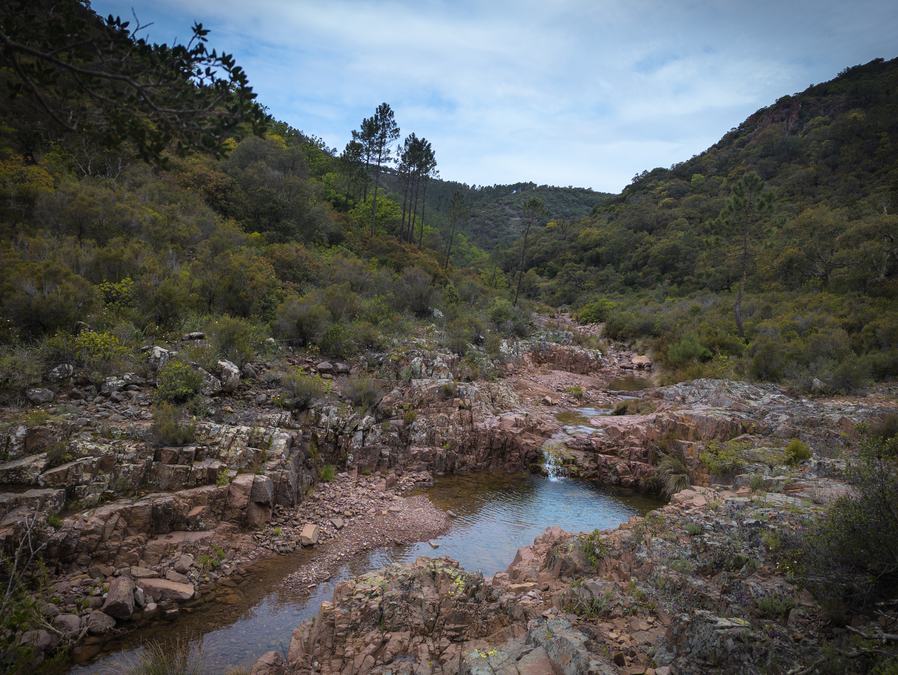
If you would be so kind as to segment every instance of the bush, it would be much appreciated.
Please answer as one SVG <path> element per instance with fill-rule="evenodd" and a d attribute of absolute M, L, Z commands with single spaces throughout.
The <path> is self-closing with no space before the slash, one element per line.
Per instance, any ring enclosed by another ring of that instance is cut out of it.
<path fill-rule="evenodd" d="M 323 305 L 308 297 L 303 298 L 292 298 L 284 302 L 277 308 L 274 329 L 278 335 L 302 346 L 319 343 L 327 327 L 329 320 L 329 312 Z"/>
<path fill-rule="evenodd" d="M 25 389 L 39 384 L 41 380 L 41 361 L 34 352 L 23 347 L 9 347 L 0 349 L 0 402 L 7 403 L 14 401 L 23 395 Z"/>
<path fill-rule="evenodd" d="M 672 453 L 664 455 L 658 463 L 656 475 L 660 484 L 660 491 L 668 498 L 680 491 L 689 488 L 692 482 L 688 468 L 682 455 Z"/>
<path fill-rule="evenodd" d="M 315 400 L 321 398 L 330 391 L 331 383 L 316 375 L 309 375 L 297 367 L 281 376 L 281 385 L 285 390 L 287 395 L 286 402 L 287 406 L 299 410 L 303 410 L 309 408 Z"/>
<path fill-rule="evenodd" d="M 812 454 L 808 445 L 799 439 L 792 439 L 786 446 L 784 450 L 787 465 L 796 465 L 811 458 Z"/>
<path fill-rule="evenodd" d="M 728 479 L 733 477 L 745 466 L 745 462 L 740 455 L 743 445 L 734 442 L 720 443 L 712 440 L 708 445 L 705 451 L 701 453 L 700 460 L 713 477 Z"/>
<path fill-rule="evenodd" d="M 320 340 L 319 346 L 322 353 L 335 358 L 347 358 L 356 352 L 357 348 L 353 333 L 347 325 L 343 323 L 332 323 L 324 332 Z"/>
<path fill-rule="evenodd" d="M 871 426 L 862 442 L 858 459 L 851 467 L 850 480 L 854 487 L 853 493 L 837 500 L 801 544 L 803 582 L 834 615 L 842 615 L 846 609 L 856 610 L 870 607 L 879 601 L 893 599 L 898 591 L 898 514 L 895 509 L 898 499 L 898 434 L 887 424 L 883 427 Z"/>
<path fill-rule="evenodd" d="M 574 316 L 578 322 L 582 324 L 597 323 L 605 321 L 610 313 L 617 307 L 616 303 L 606 298 L 598 298 L 580 307 L 576 312 Z"/>
<path fill-rule="evenodd" d="M 195 440 L 196 427 L 183 407 L 173 405 L 169 403 L 163 402 L 156 405 L 153 410 L 153 421 L 150 432 L 153 443 L 158 446 L 180 446 L 189 444 Z"/>
<path fill-rule="evenodd" d="M 172 403 L 184 403 L 195 397 L 200 392 L 203 381 L 202 374 L 188 364 L 178 360 L 171 360 L 160 369 L 157 378 L 157 386 L 156 397 L 161 401 Z"/>
<path fill-rule="evenodd" d="M 713 354 L 694 336 L 689 335 L 681 338 L 669 346 L 666 353 L 666 363 L 673 367 L 680 367 L 693 362 L 703 362 L 709 360 Z"/>
<path fill-rule="evenodd" d="M 112 372 L 120 363 L 122 358 L 127 354 L 128 350 L 115 335 L 107 332 L 98 332 L 90 330 L 84 330 L 75 337 L 74 346 L 76 357 L 84 366 L 91 370 L 95 370 L 104 373 Z"/>
<path fill-rule="evenodd" d="M 326 482 L 331 482 L 335 477 L 336 473 L 336 469 L 334 465 L 327 464 L 323 466 L 320 472 L 320 477 L 321 481 Z"/>
<path fill-rule="evenodd" d="M 256 356 L 256 346 L 264 337 L 263 332 L 259 326 L 245 319 L 224 315 L 213 322 L 209 328 L 210 341 L 213 348 L 219 357 L 229 360 L 240 366 L 252 361 Z"/>
<path fill-rule="evenodd" d="M 351 401 L 354 406 L 365 410 L 369 410 L 376 406 L 382 396 L 380 388 L 373 378 L 352 376 L 345 379 L 341 387 L 341 390 L 344 396 Z"/>
<path fill-rule="evenodd" d="M 430 275 L 418 267 L 407 267 L 402 273 L 396 283 L 395 295 L 400 306 L 418 316 L 426 316 L 430 310 L 433 302 L 434 290 Z"/>

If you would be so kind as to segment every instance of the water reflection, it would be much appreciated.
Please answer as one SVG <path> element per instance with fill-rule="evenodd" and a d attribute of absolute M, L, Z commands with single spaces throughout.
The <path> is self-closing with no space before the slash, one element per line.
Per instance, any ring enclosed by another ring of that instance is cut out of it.
<path fill-rule="evenodd" d="M 169 641 L 186 637 L 195 639 L 203 654 L 204 667 L 211 673 L 225 672 L 231 666 L 249 666 L 263 653 L 272 649 L 286 652 L 294 627 L 316 614 L 322 601 L 330 600 L 337 582 L 395 562 L 409 562 L 420 556 L 448 556 L 459 561 L 464 567 L 490 575 L 507 568 L 519 547 L 527 545 L 548 526 L 557 525 L 572 531 L 613 528 L 633 515 L 657 507 L 657 502 L 637 495 L 616 492 L 572 479 L 552 481 L 532 475 L 502 476 L 477 475 L 441 478 L 426 493 L 436 506 L 456 513 L 449 532 L 433 541 L 439 548 L 435 549 L 427 542 L 374 550 L 350 559 L 332 579 L 303 593 L 282 581 L 309 558 L 310 550 L 264 562 L 237 588 L 224 589 L 217 599 L 170 624 L 152 626 L 112 647 L 122 652 L 110 654 L 89 665 L 73 668 L 74 673 L 120 673 L 124 663 L 133 663 L 140 651 L 139 643 L 150 640 Z"/>

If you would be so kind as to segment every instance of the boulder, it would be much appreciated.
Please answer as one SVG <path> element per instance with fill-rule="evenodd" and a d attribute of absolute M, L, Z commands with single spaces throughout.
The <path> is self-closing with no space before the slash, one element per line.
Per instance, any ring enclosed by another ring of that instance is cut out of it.
<path fill-rule="evenodd" d="M 194 331 L 185 334 L 181 337 L 183 341 L 197 341 L 206 339 L 205 333 L 198 331 Z"/>
<path fill-rule="evenodd" d="M 177 353 L 154 345 L 147 349 L 148 354 L 147 358 L 149 366 L 153 371 L 157 371 L 167 364 L 170 359 Z"/>
<path fill-rule="evenodd" d="M 66 638 L 78 635 L 80 631 L 81 623 L 80 616 L 73 614 L 60 614 L 52 620 L 53 627 L 60 631 L 63 637 Z"/>
<path fill-rule="evenodd" d="M 190 584 L 190 579 L 186 575 L 176 571 L 173 569 L 169 569 L 165 575 L 165 579 L 183 584 Z"/>
<path fill-rule="evenodd" d="M 351 367 L 347 364 L 342 362 L 338 362 L 333 364 L 335 373 L 342 375 L 348 375 L 351 371 Z"/>
<path fill-rule="evenodd" d="M 23 633 L 19 641 L 21 645 L 27 645 L 33 647 L 38 653 L 46 652 L 52 649 L 58 643 L 58 638 L 47 630 L 41 629 L 27 631 Z"/>
<path fill-rule="evenodd" d="M 335 371 L 334 365 L 329 362 L 323 361 L 317 364 L 316 369 L 320 374 L 333 374 Z"/>
<path fill-rule="evenodd" d="M 286 664 L 282 656 L 277 651 L 269 651 L 262 655 L 255 663 L 250 671 L 250 675 L 281 675 L 286 673 Z"/>
<path fill-rule="evenodd" d="M 202 377 L 201 391 L 204 395 L 209 396 L 216 394 L 222 391 L 222 382 L 216 377 L 207 371 L 201 368 L 197 368 Z"/>
<path fill-rule="evenodd" d="M 142 588 L 146 596 L 152 598 L 153 602 L 159 601 L 170 600 L 181 602 L 192 599 L 195 593 L 194 586 L 189 583 L 183 583 L 166 579 L 160 579 L 146 578 L 138 581 L 138 585 Z M 149 603 L 146 608 L 149 609 Z"/>
<path fill-rule="evenodd" d="M 134 611 L 134 583 L 130 577 L 124 576 L 120 576 L 112 579 L 109 585 L 109 589 L 106 600 L 102 608 L 103 612 L 116 619 L 123 620 L 130 618 Z"/>
<path fill-rule="evenodd" d="M 651 358 L 645 355 L 634 355 L 631 359 L 631 364 L 634 368 L 639 369 L 651 369 L 653 365 Z"/>
<path fill-rule="evenodd" d="M 310 523 L 305 523 L 302 528 L 299 537 L 301 545 L 306 546 L 311 546 L 318 543 L 319 535 L 319 528 L 317 525 Z"/>
<path fill-rule="evenodd" d="M 0 483 L 7 484 L 37 484 L 40 475 L 48 463 L 48 458 L 46 453 L 38 453 L 40 454 L 31 455 L 0 464 Z"/>
<path fill-rule="evenodd" d="M 26 396 L 31 403 L 36 404 L 44 404 L 52 402 L 56 396 L 51 390 L 44 388 L 31 388 L 26 390 Z"/>
<path fill-rule="evenodd" d="M 227 505 L 233 517 L 244 511 L 250 502 L 254 482 L 256 477 L 252 474 L 240 474 L 234 478 L 228 486 Z"/>
<path fill-rule="evenodd" d="M 89 634 L 94 635 L 102 635 L 111 631 L 115 626 L 115 619 L 102 611 L 98 610 L 92 610 L 88 616 L 87 621 L 87 629 Z"/>
<path fill-rule="evenodd" d="M 253 482 L 250 496 L 250 500 L 255 503 L 269 505 L 273 503 L 274 499 L 274 486 L 272 480 L 268 476 L 256 475 Z"/>
<path fill-rule="evenodd" d="M 190 554 L 184 552 L 179 558 L 174 565 L 174 570 L 181 574 L 187 574 L 193 565 L 194 563 L 194 557 Z"/>
<path fill-rule="evenodd" d="M 64 363 L 56 366 L 49 371 L 47 375 L 48 380 L 55 382 L 59 382 L 67 379 L 73 376 L 74 372 L 74 366 L 68 363 Z"/>
<path fill-rule="evenodd" d="M 227 392 L 233 392 L 239 384 L 241 375 L 240 370 L 237 365 L 227 360 L 219 360 L 217 363 L 217 372 L 221 382 L 222 391 Z"/>

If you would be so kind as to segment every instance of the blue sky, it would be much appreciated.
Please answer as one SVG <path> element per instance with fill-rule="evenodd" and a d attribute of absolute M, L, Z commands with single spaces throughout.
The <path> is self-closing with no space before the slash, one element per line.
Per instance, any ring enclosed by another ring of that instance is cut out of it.
<path fill-rule="evenodd" d="M 247 71 L 261 101 L 276 117 L 341 149 L 355 126 L 383 100 L 392 105 L 403 134 L 413 131 L 433 141 L 442 177 L 478 185 L 532 180 L 538 183 L 585 186 L 617 192 L 639 171 L 682 161 L 700 152 L 758 108 L 834 76 L 846 66 L 898 55 L 898 3 L 893 0 L 815 1 L 665 1 L 543 0 L 442 1 L 168 0 L 94 0 L 97 12 L 130 15 L 132 7 L 143 23 L 152 22 L 148 36 L 159 42 L 188 37 L 194 19 L 211 29 L 210 44 L 234 54 Z"/>

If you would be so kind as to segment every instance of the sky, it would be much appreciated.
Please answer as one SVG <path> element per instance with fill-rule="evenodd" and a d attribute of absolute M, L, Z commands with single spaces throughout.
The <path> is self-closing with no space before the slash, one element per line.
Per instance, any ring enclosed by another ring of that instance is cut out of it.
<path fill-rule="evenodd" d="M 101 14 L 137 15 L 153 42 L 185 41 L 195 19 L 211 30 L 209 44 L 235 55 L 271 115 L 342 150 L 352 130 L 384 100 L 392 106 L 403 136 L 412 131 L 432 142 L 443 178 L 479 185 L 524 181 L 618 192 L 640 171 L 679 162 L 703 151 L 754 111 L 782 97 L 836 76 L 844 67 L 898 55 L 898 3 L 893 0 L 705 0 L 516 0 L 353 0 L 94 0 L 92 6 Z"/>

